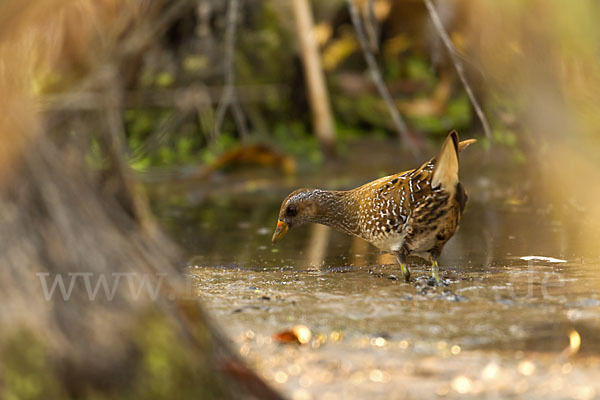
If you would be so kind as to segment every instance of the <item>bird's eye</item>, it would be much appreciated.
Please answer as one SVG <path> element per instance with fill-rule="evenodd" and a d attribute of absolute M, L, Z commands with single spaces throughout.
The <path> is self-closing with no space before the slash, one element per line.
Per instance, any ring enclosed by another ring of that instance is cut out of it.
<path fill-rule="evenodd" d="M 297 212 L 297 207 L 294 205 L 289 205 L 286 209 L 286 215 L 290 217 L 293 217 L 297 215 L 298 211 Z"/>

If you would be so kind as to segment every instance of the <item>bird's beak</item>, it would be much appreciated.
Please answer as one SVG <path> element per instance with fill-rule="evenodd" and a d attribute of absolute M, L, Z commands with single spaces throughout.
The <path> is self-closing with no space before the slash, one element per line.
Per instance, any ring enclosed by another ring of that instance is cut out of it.
<path fill-rule="evenodd" d="M 279 241 L 280 241 L 283 236 L 287 233 L 289 229 L 289 225 L 286 223 L 280 220 L 278 220 L 277 226 L 272 238 L 272 243 L 275 244 Z"/>

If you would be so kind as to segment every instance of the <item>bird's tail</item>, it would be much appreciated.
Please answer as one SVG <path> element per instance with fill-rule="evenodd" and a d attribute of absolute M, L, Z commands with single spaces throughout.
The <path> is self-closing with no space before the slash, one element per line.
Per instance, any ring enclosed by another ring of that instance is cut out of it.
<path fill-rule="evenodd" d="M 460 141 L 458 144 L 458 151 L 459 153 L 463 151 L 465 149 L 471 144 L 475 143 L 478 140 L 474 139 L 466 139 L 468 140 Z"/>
<path fill-rule="evenodd" d="M 447 192 L 454 192 L 457 183 L 459 179 L 458 175 L 459 167 L 459 162 L 458 155 L 459 151 L 465 148 L 474 141 L 470 140 L 459 143 L 458 133 L 454 130 L 449 133 L 449 134 L 442 147 L 440 152 L 436 158 L 434 170 L 431 183 L 432 187 L 436 187 L 440 185 L 443 190 Z"/>

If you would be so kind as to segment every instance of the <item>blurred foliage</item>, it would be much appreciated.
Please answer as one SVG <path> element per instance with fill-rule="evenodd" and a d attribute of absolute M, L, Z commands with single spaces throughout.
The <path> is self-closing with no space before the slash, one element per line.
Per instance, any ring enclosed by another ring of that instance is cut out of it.
<path fill-rule="evenodd" d="M 7 400 L 22 400 L 70 398 L 107 398 L 105 391 L 109 391 L 109 398 L 118 399 L 209 398 L 226 398 L 231 390 L 222 379 L 215 374 L 210 351 L 201 353 L 189 350 L 198 343 L 205 344 L 212 340 L 210 332 L 200 323 L 194 324 L 195 344 L 180 341 L 179 333 L 169 320 L 153 312 L 139 318 L 139 323 L 131 333 L 133 347 L 129 349 L 134 356 L 128 365 L 131 369 L 129 376 L 116 376 L 107 389 L 107 382 L 97 382 L 99 387 L 86 386 L 89 382 L 82 378 L 88 374 L 93 375 L 96 371 L 70 370 L 78 367 L 68 364 L 76 360 L 55 360 L 51 358 L 53 352 L 46 338 L 42 339 L 39 334 L 26 329 L 10 335 L 0 348 L 0 355 L 2 359 L 2 385 L 0 389 L 0 398 Z M 69 376 L 68 386 L 61 383 L 65 376 Z M 77 388 L 72 393 L 68 387 Z"/>
<path fill-rule="evenodd" d="M 3 385 L 1 393 L 1 397 L 7 400 L 24 400 L 46 398 L 58 398 L 65 395 L 62 391 L 61 385 L 52 375 L 47 373 L 48 369 L 48 362 L 46 344 L 28 331 L 23 331 L 10 337 L 9 341 L 2 347 L 3 375 Z"/>
<path fill-rule="evenodd" d="M 231 111 L 226 113 L 221 132 L 214 132 L 216 110 L 221 96 L 226 67 L 223 63 L 227 2 L 208 1 L 211 21 L 207 28 L 197 16 L 189 15 L 175 22 L 170 30 L 179 33 L 158 43 L 143 63 L 133 87 L 174 90 L 199 83 L 210 103 L 188 112 L 182 122 L 169 126 L 168 119 L 183 113 L 174 103 L 172 108 L 166 107 L 131 108 L 125 114 L 126 131 L 132 166 L 139 171 L 149 168 L 213 163 L 222 153 L 242 143 L 262 143 L 296 157 L 300 163 L 318 165 L 325 157 L 312 131 L 302 67 L 299 60 L 290 6 L 274 0 L 259 3 L 243 2 L 237 27 L 234 68 L 238 99 L 249 129 L 249 135 L 242 137 Z M 426 26 L 428 19 L 425 9 L 407 3 L 381 0 L 376 2 L 377 59 L 385 81 L 401 112 L 415 135 L 436 140 L 443 137 L 450 129 L 456 129 L 468 136 L 474 135 L 468 131 L 480 131 L 479 121 L 475 118 L 470 102 L 448 58 L 431 44 L 438 39 Z M 371 82 L 344 1 L 325 4 L 313 2 L 316 19 L 315 35 L 320 45 L 336 122 L 338 147 L 344 148 L 344 141 L 387 138 L 391 140 L 396 136 L 387 108 Z M 516 162 L 524 159 L 514 128 L 507 128 L 501 119 L 495 119 L 497 127 L 492 140 L 516 152 Z M 502 112 L 513 117 L 516 107 L 507 96 L 495 96 L 492 92 L 487 103 L 494 108 L 502 103 Z M 395 22 L 404 6 L 408 7 L 407 17 L 422 29 L 403 29 L 402 21 Z M 460 50 L 467 45 L 464 35 L 452 28 L 450 34 Z M 256 94 L 244 95 L 244 87 L 256 88 Z M 478 96 L 488 95 L 481 87 L 475 86 Z M 156 133 L 164 125 L 170 127 L 166 132 Z"/>

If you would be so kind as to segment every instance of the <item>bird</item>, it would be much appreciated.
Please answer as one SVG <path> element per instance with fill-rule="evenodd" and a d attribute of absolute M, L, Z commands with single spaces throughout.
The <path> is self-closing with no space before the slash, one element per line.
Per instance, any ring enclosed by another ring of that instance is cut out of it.
<path fill-rule="evenodd" d="M 453 236 L 457 229 L 468 198 L 467 192 L 459 179 L 459 153 L 477 140 L 470 139 L 460 142 L 457 131 L 452 130 L 446 138 L 438 155 L 423 163 L 420 167 L 377 179 L 351 190 L 298 189 L 289 194 L 282 202 L 275 231 L 271 242 L 276 245 L 290 229 L 309 223 L 315 223 L 328 226 L 344 233 L 360 237 L 385 252 L 394 254 L 399 264 L 405 281 L 410 282 L 410 271 L 407 264 L 407 256 L 417 256 L 430 261 L 432 285 L 443 285 L 439 273 L 438 259 L 446 242 Z"/>

